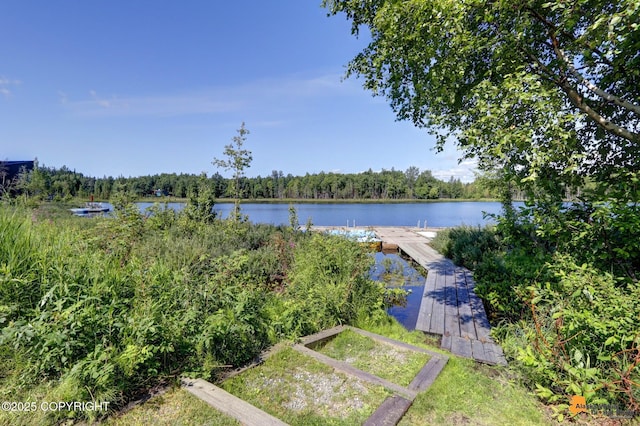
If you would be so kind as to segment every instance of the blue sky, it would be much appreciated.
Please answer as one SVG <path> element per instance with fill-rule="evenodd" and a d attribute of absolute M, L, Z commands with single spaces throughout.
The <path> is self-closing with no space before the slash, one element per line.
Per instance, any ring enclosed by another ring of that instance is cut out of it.
<path fill-rule="evenodd" d="M 351 36 L 349 23 L 344 16 L 327 17 L 318 0 L 237 0 L 230 2 L 205 1 L 97 0 L 3 0 L 0 15 L 0 160 L 20 160 L 38 158 L 41 164 L 56 167 L 66 166 L 90 176 L 135 176 L 160 173 L 212 173 L 217 171 L 211 163 L 214 157 L 222 158 L 222 152 L 244 120 L 250 132 L 245 145 L 254 154 L 248 176 L 269 175 L 273 169 L 296 175 L 332 171 L 346 173 L 416 166 L 445 180 L 452 176 L 472 181 L 471 163 L 458 164 L 458 152 L 452 147 L 436 155 L 433 138 L 424 130 L 414 128 L 409 122 L 397 122 L 385 99 L 372 97 L 356 78 L 343 79 L 346 64 L 368 41 Z"/>

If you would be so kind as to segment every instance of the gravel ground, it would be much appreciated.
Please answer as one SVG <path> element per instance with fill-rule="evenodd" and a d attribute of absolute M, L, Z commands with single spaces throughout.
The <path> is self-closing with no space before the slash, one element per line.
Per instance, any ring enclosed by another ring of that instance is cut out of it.
<path fill-rule="evenodd" d="M 365 406 L 369 391 L 363 382 L 358 379 L 338 373 L 321 374 L 309 372 L 303 369 L 297 368 L 291 371 L 290 377 L 273 379 L 264 378 L 250 385 L 262 390 L 275 393 L 288 392 L 290 396 L 281 404 L 285 408 L 297 412 L 308 410 L 321 414 L 331 413 L 331 417 L 347 418 L 351 412 L 362 410 Z"/>

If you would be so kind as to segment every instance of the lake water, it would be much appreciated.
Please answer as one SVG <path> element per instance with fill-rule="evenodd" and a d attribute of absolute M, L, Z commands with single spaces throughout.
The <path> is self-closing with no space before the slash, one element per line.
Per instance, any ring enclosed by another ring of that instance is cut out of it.
<path fill-rule="evenodd" d="M 448 227 L 462 225 L 481 225 L 489 222 L 484 213 L 499 214 L 502 210 L 501 204 L 497 202 L 473 202 L 466 202 L 400 203 L 396 204 L 378 203 L 359 204 L 355 203 L 339 203 L 335 204 L 319 203 L 309 203 L 293 204 L 297 211 L 299 223 L 303 226 L 310 220 L 314 226 L 416 226 L 424 227 L 426 222 L 429 227 Z M 248 216 L 250 221 L 254 223 L 289 224 L 289 204 L 243 203 L 241 207 L 241 213 Z M 227 217 L 233 208 L 233 203 L 218 203 L 213 207 L 219 217 Z M 181 203 L 169 203 L 169 207 L 180 211 L 185 205 Z M 152 203 L 138 203 L 142 211 L 153 204 Z"/>
<path fill-rule="evenodd" d="M 387 287 L 397 287 L 408 291 L 406 302 L 405 306 L 394 306 L 387 309 L 388 314 L 396 318 L 403 326 L 409 330 L 414 330 L 415 328 L 424 290 L 425 278 L 405 260 L 397 254 L 387 254 L 379 252 L 371 255 L 375 257 L 375 264 L 370 272 L 370 277 L 375 280 L 384 282 Z"/>

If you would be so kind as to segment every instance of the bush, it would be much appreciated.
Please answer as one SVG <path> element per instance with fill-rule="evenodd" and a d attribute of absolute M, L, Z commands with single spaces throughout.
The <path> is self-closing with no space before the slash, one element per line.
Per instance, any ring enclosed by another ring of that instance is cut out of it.
<path fill-rule="evenodd" d="M 313 235 L 310 239 L 304 240 L 294 255 L 294 261 L 289 273 L 290 284 L 285 295 L 296 302 L 288 305 L 289 311 L 286 315 L 291 333 L 302 335 L 311 333 L 341 324 L 350 324 L 355 322 L 360 315 L 366 316 L 383 307 L 384 289 L 381 283 L 369 280 L 369 270 L 374 261 L 363 248 L 356 243 L 337 236 Z"/>
<path fill-rule="evenodd" d="M 588 403 L 597 404 L 617 403 L 632 410 L 640 410 L 640 336 L 636 322 L 640 315 L 640 305 L 636 302 L 640 296 L 640 287 L 635 283 L 628 282 L 623 286 L 612 276 L 588 265 L 577 265 L 570 255 L 556 255 L 549 267 L 556 280 L 551 282 L 545 281 L 527 287 L 527 296 L 525 300 L 531 313 L 531 320 L 507 326 L 505 332 L 510 336 L 505 347 L 537 388 L 537 394 L 551 402 L 563 401 L 568 395 L 583 395 Z"/>
<path fill-rule="evenodd" d="M 500 241 L 494 229 L 490 227 L 473 227 L 463 226 L 447 229 L 439 232 L 432 242 L 431 245 L 444 255 L 452 260 L 455 264 L 466 267 L 470 269 L 475 269 L 477 265 L 481 263 L 485 255 L 498 251 L 501 246 Z"/>
<path fill-rule="evenodd" d="M 224 220 L 200 223 L 184 232 L 181 223 L 163 219 L 158 223 L 144 219 L 125 204 L 114 218 L 91 220 L 76 218 L 51 222 L 34 220 L 28 210 L 12 210 L 0 205 L 0 369 L 1 396 L 15 400 L 31 397 L 40 400 L 110 400 L 116 409 L 139 390 L 184 373 L 209 378 L 229 366 L 237 367 L 253 359 L 262 350 L 284 337 L 295 337 L 338 324 L 354 322 L 359 316 L 383 313 L 383 288 L 367 278 L 371 259 L 356 243 L 320 235 L 309 236 L 289 229 Z M 60 423 L 68 415 L 77 420 L 88 413 L 48 413 L 43 423 Z M 0 412 L 0 424 L 10 421 Z M 78 392 L 67 392 L 76 385 Z"/>
<path fill-rule="evenodd" d="M 640 313 L 640 288 L 635 280 L 617 277 L 601 269 L 604 265 L 615 271 L 629 271 L 631 249 L 621 251 L 619 265 L 624 264 L 626 269 L 612 267 L 612 251 L 594 257 L 593 251 L 562 254 L 560 249 L 577 248 L 567 242 L 596 238 L 588 231 L 557 245 L 538 240 L 541 230 L 535 231 L 528 222 L 522 225 L 511 223 L 509 227 L 499 226 L 500 233 L 510 232 L 498 238 L 494 233 L 467 228 L 452 229 L 440 235 L 434 245 L 461 264 L 474 268 L 476 288 L 494 325 L 493 332 L 511 360 L 511 365 L 520 369 L 530 386 L 540 397 L 553 404 L 559 419 L 569 407 L 565 402 L 573 395 L 583 395 L 589 404 L 618 404 L 621 408 L 638 411 L 640 407 L 640 336 L 637 324 Z M 591 259 L 595 263 L 581 263 L 585 259 Z"/>
<path fill-rule="evenodd" d="M 553 279 L 549 274 L 547 263 L 550 259 L 545 253 L 539 252 L 532 254 L 519 249 L 506 252 L 490 252 L 484 255 L 474 271 L 474 276 L 476 283 L 475 292 L 483 300 L 486 311 L 489 317 L 493 322 L 508 321 L 516 321 L 523 318 L 527 318 L 529 313 L 523 298 L 527 293 L 522 291 L 530 284 L 541 279 Z"/>

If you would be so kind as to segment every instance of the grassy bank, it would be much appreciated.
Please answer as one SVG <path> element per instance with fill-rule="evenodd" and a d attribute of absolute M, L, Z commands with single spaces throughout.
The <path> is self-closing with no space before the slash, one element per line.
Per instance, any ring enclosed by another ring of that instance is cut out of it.
<path fill-rule="evenodd" d="M 360 424 L 389 393 L 383 389 L 340 374 L 310 358 L 297 353 L 284 345 L 285 349 L 278 352 L 265 363 L 221 384 L 227 390 L 293 425 L 323 424 Z M 462 424 L 481 425 L 547 425 L 556 423 L 551 417 L 551 412 L 521 385 L 517 374 L 507 369 L 484 366 L 473 361 L 452 356 L 432 387 L 418 396 L 399 425 L 458 425 Z M 202 424 L 202 417 L 192 410 L 192 403 L 185 403 L 184 391 L 175 390 L 145 404 L 122 416 L 120 425 L 147 415 L 156 420 L 159 412 L 166 416 L 158 424 Z M 409 332 L 391 318 L 379 318 L 373 321 L 365 321 L 360 325 L 370 331 L 434 351 L 440 350 L 426 341 L 421 332 Z M 379 355 L 377 346 L 372 348 L 355 333 L 347 333 L 325 351 L 339 358 L 347 352 Z M 397 361 L 375 366 L 381 374 L 389 373 L 391 381 L 396 382 L 404 380 L 394 373 L 403 362 Z M 203 411 L 207 412 L 206 424 L 216 424 L 227 419 L 201 402 Z M 407 359 L 409 370 L 412 362 Z"/>
<path fill-rule="evenodd" d="M 34 210 L 0 204 L 0 322 L 3 326 L 0 338 L 0 396 L 5 400 L 41 403 L 45 401 L 105 401 L 113 411 L 121 408 L 142 389 L 174 381 L 181 373 L 213 380 L 223 371 L 250 362 L 260 351 L 280 341 L 365 317 L 384 315 L 384 287 L 368 279 L 371 258 L 356 244 L 340 238 L 296 232 L 288 228 L 212 219 L 192 206 L 179 214 L 169 210 L 145 219 L 134 205 L 125 205 L 111 218 L 82 219 L 60 214 L 61 210 L 45 205 Z M 50 424 L 67 420 L 96 419 L 105 413 L 90 411 L 39 411 L 35 413 L 0 412 L 0 424 Z"/>

